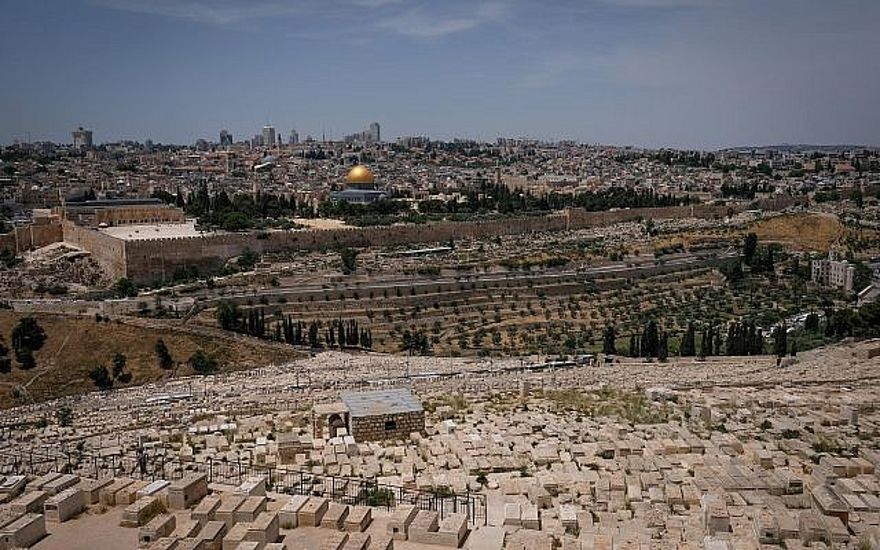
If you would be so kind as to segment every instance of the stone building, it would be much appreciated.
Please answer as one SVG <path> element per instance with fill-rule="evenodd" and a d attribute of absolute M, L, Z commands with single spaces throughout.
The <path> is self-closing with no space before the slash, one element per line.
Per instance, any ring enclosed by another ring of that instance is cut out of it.
<path fill-rule="evenodd" d="M 314 437 L 320 438 L 350 435 L 357 441 L 375 441 L 407 438 L 411 432 L 423 432 L 425 428 L 425 414 L 421 404 L 409 389 L 394 389 L 380 391 L 344 393 L 341 397 L 342 401 L 336 403 L 316 405 L 313 411 L 313 423 Z"/>
<path fill-rule="evenodd" d="M 831 251 L 826 259 L 813 260 L 811 278 L 814 283 L 829 286 L 841 288 L 847 292 L 852 292 L 855 273 L 855 267 L 846 260 L 837 260 L 835 253 Z"/>

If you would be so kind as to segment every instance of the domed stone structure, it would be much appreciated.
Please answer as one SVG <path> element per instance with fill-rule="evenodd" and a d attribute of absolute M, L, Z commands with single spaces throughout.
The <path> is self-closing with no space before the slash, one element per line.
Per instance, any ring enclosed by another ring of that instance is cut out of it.
<path fill-rule="evenodd" d="M 374 175 L 370 169 L 362 165 L 357 165 L 350 169 L 344 180 L 345 190 L 332 193 L 331 197 L 335 200 L 359 204 L 367 204 L 388 198 L 388 193 L 383 190 L 379 190 Z"/>
<path fill-rule="evenodd" d="M 376 189 L 375 178 L 370 169 L 362 165 L 355 165 L 348 173 L 345 179 L 346 187 L 354 189 Z"/>

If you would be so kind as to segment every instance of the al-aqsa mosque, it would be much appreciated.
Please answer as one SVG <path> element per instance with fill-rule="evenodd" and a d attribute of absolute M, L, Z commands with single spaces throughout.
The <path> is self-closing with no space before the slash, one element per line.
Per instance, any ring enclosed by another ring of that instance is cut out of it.
<path fill-rule="evenodd" d="M 332 193 L 331 196 L 334 200 L 339 200 L 351 203 L 362 204 L 367 204 L 388 198 L 388 194 L 385 190 L 378 190 L 374 174 L 368 167 L 361 165 L 357 165 L 350 169 L 344 180 L 345 186 L 345 190 Z"/>

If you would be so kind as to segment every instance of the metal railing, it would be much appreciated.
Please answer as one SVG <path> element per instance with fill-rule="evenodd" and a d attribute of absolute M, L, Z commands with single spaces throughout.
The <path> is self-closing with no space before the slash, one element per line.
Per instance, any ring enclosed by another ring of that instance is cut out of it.
<path fill-rule="evenodd" d="M 238 485 L 249 478 L 260 477 L 265 478 L 267 487 L 274 492 L 291 495 L 318 496 L 349 505 L 362 505 L 390 509 L 403 505 L 412 505 L 421 510 L 437 511 L 442 519 L 454 513 L 466 514 L 471 525 L 485 525 L 487 520 L 485 495 L 471 493 L 457 494 L 450 490 L 427 491 L 395 485 L 381 484 L 373 480 L 317 474 L 299 470 L 250 464 L 245 462 L 209 459 L 203 462 L 188 462 L 160 455 L 148 456 L 144 454 L 137 456 L 117 454 L 101 456 L 74 451 L 51 452 L 35 450 L 0 450 L 0 475 L 43 475 L 51 472 L 68 473 L 94 478 L 125 476 L 150 481 L 158 479 L 177 480 L 193 473 L 204 473 L 210 483 Z"/>

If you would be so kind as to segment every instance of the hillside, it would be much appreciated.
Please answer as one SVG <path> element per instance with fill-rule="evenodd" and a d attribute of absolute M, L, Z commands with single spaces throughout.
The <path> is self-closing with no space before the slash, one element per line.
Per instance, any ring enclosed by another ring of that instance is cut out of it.
<path fill-rule="evenodd" d="M 844 227 L 835 216 L 820 214 L 795 214 L 775 217 L 760 221 L 752 226 L 750 230 L 755 232 L 761 242 L 778 242 L 799 250 L 822 252 L 826 251 L 844 234 Z"/>
<path fill-rule="evenodd" d="M 278 344 L 244 337 L 218 337 L 210 333 L 182 330 L 169 323 L 144 323 L 139 320 L 98 322 L 93 318 L 36 313 L 35 318 L 46 333 L 47 339 L 42 349 L 36 353 L 37 368 L 23 371 L 15 362 L 11 373 L 0 373 L 0 408 L 90 391 L 96 389 L 88 374 L 95 365 L 103 364 L 110 370 L 113 356 L 118 352 L 126 356 L 127 362 L 126 371 L 131 373 L 132 379 L 126 386 L 143 384 L 168 377 L 193 374 L 192 369 L 184 363 L 199 348 L 219 360 L 220 370 L 237 370 L 286 362 L 300 355 L 292 348 Z M 6 345 L 11 348 L 11 333 L 15 324 L 25 315 L 9 311 L 0 311 L 0 332 Z M 177 366 L 173 373 L 160 368 L 154 348 L 159 337 L 164 340 Z"/>

